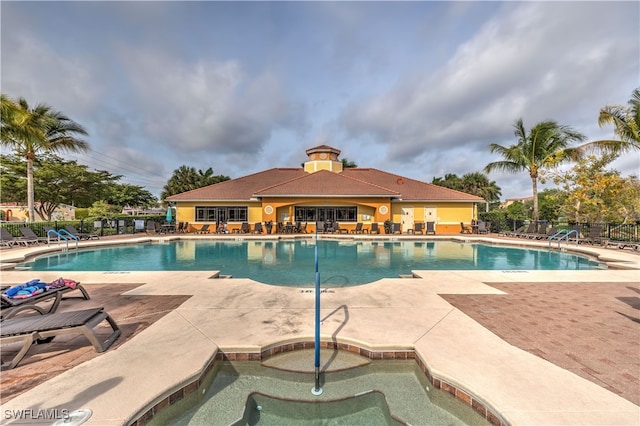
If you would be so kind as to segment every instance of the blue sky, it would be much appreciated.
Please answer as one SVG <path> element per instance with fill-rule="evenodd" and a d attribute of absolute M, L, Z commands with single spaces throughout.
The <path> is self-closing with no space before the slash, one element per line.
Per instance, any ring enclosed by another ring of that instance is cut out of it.
<path fill-rule="evenodd" d="M 513 123 L 521 117 L 527 128 L 549 118 L 582 132 L 591 140 L 613 137 L 613 127 L 598 128 L 597 119 L 601 106 L 627 103 L 634 88 L 640 86 L 640 2 L 472 2 L 216 2 L 212 1 L 76 2 L 1 2 L 1 88 L 9 97 L 25 97 L 31 104 L 48 103 L 88 128 L 90 153 L 70 156 L 91 167 L 123 175 L 123 182 L 143 186 L 157 196 L 175 169 L 184 164 L 235 178 L 273 167 L 298 167 L 306 158 L 305 149 L 321 144 L 332 145 L 361 167 L 373 167 L 428 182 L 447 173 L 463 174 L 482 170 L 487 163 L 500 159 L 488 152 L 489 143 L 514 144 Z M 502 199 L 529 195 L 532 189 L 527 174 L 490 174 L 502 189 Z M 638 174 L 640 157 L 636 151 L 620 158 L 612 165 L 625 175 Z"/>

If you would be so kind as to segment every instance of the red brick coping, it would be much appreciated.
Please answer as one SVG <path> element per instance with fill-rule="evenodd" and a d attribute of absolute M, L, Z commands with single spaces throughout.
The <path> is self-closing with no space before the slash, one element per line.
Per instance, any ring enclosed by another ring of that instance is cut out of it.
<path fill-rule="evenodd" d="M 435 388 L 445 391 L 467 404 L 491 423 L 496 426 L 511 426 L 508 422 L 487 404 L 476 397 L 439 378 L 433 376 L 424 362 L 416 352 L 412 350 L 375 351 L 363 348 L 350 344 L 326 341 L 320 343 L 321 349 L 335 349 L 347 351 L 374 360 L 407 360 L 414 359 L 429 381 Z M 314 349 L 316 344 L 312 341 L 299 342 L 283 344 L 271 347 L 260 352 L 225 352 L 219 351 L 207 367 L 203 370 L 198 379 L 177 390 L 157 403 L 130 424 L 134 426 L 144 426 L 158 413 L 163 409 L 174 404 L 193 392 L 198 391 L 203 381 L 211 371 L 217 361 L 263 361 L 277 354 L 306 349 Z"/>

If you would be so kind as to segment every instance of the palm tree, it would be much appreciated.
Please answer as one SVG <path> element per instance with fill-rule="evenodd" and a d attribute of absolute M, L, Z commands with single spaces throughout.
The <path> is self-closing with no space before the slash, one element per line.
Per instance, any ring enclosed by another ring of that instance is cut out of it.
<path fill-rule="evenodd" d="M 3 94 L 1 98 L 1 132 L 0 143 L 13 149 L 20 156 L 27 160 L 27 198 L 29 221 L 33 221 L 35 216 L 33 174 L 33 165 L 39 154 L 44 153 L 52 153 L 66 150 L 75 152 L 88 151 L 88 144 L 84 141 L 76 138 L 75 135 L 88 135 L 83 127 L 60 112 L 44 104 L 39 104 L 32 108 L 24 98 L 19 98 L 16 102 Z"/>
<path fill-rule="evenodd" d="M 585 136 L 567 126 L 560 125 L 554 121 L 544 121 L 537 124 L 527 134 L 522 119 L 518 119 L 514 125 L 515 131 L 514 133 L 518 140 L 517 144 L 506 147 L 495 143 L 490 145 L 490 151 L 501 155 L 505 160 L 489 163 L 484 170 L 487 174 L 496 169 L 514 173 L 526 170 L 531 178 L 534 208 L 533 219 L 538 221 L 538 191 L 537 187 L 540 170 L 577 157 L 581 153 L 575 148 L 571 148 L 570 144 L 574 142 L 580 142 L 584 140 Z"/>
<path fill-rule="evenodd" d="M 603 107 L 600 111 L 598 122 L 600 127 L 609 124 L 614 124 L 614 132 L 619 138 L 619 140 L 610 140 L 594 141 L 582 146 L 588 148 L 596 147 L 614 153 L 621 153 L 633 150 L 640 150 L 640 88 L 636 88 L 632 93 L 632 97 L 628 102 L 628 106 L 614 105 Z"/>
<path fill-rule="evenodd" d="M 222 175 L 214 175 L 214 170 L 210 167 L 204 171 L 200 169 L 197 170 L 193 167 L 183 165 L 173 171 L 173 174 L 163 188 L 161 195 L 162 200 L 169 196 L 196 189 L 224 181 L 229 180 L 230 177 Z"/>
<path fill-rule="evenodd" d="M 464 192 L 482 197 L 488 203 L 500 201 L 501 190 L 495 181 L 490 181 L 486 174 L 478 172 L 464 174 L 461 179 L 462 185 L 460 190 Z"/>

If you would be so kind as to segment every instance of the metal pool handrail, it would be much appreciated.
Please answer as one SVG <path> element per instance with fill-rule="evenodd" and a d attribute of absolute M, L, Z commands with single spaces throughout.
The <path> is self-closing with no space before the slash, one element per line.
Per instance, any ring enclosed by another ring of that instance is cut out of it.
<path fill-rule="evenodd" d="M 562 240 L 567 239 L 574 233 L 575 233 L 577 238 L 579 235 L 577 230 L 572 230 L 568 231 L 563 229 L 559 231 L 548 239 L 549 243 L 549 247 L 551 247 L 551 243 L 557 236 L 558 248 L 559 248 L 562 241 Z"/>
<path fill-rule="evenodd" d="M 75 236 L 67 231 L 63 229 L 57 231 L 53 229 L 51 229 L 47 231 L 47 236 L 50 242 L 50 237 L 52 233 L 57 236 L 59 240 L 61 239 L 65 241 L 66 242 L 66 246 L 65 251 L 68 251 L 69 247 L 69 239 L 75 240 L 75 247 L 77 250 L 78 246 L 78 237 Z M 69 238 L 66 237 L 62 234 L 65 233 Z"/>

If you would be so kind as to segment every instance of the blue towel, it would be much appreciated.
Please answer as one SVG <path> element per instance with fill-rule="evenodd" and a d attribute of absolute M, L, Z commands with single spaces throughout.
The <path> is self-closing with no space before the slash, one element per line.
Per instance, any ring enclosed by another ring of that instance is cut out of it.
<path fill-rule="evenodd" d="M 46 288 L 47 284 L 42 282 L 38 279 L 33 280 L 29 281 L 24 284 L 15 286 L 10 288 L 5 291 L 6 296 L 12 297 L 18 294 L 30 294 L 30 292 L 25 292 L 26 289 L 33 286 L 37 286 L 39 288 Z"/>

